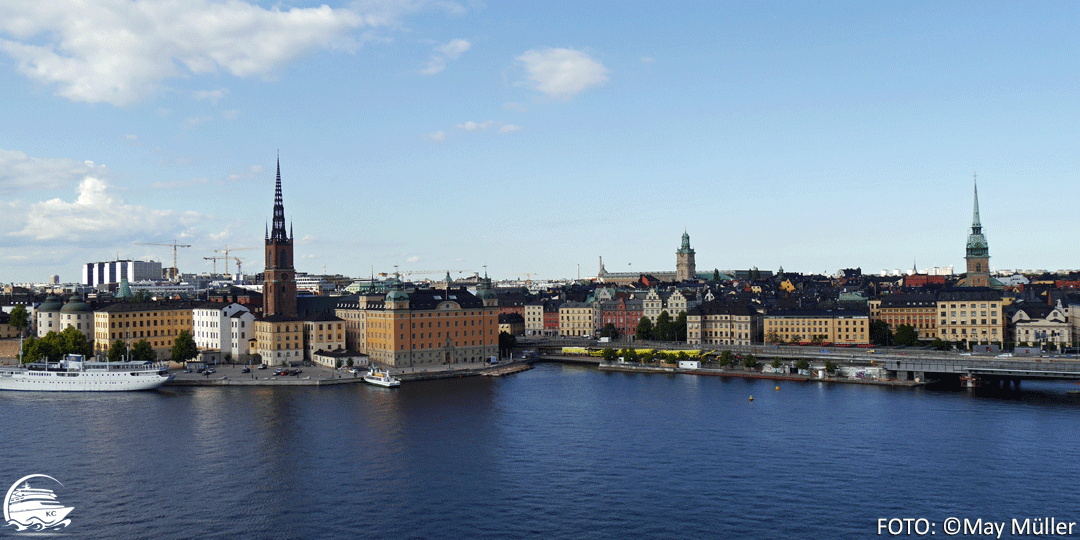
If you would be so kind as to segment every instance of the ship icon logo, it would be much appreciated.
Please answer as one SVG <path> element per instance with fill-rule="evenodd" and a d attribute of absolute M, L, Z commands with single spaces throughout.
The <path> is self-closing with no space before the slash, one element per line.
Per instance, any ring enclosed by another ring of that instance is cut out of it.
<path fill-rule="evenodd" d="M 59 502 L 53 490 L 40 488 L 45 478 L 63 487 L 62 483 L 48 475 L 34 474 L 19 479 L 8 489 L 4 502 L 4 516 L 7 526 L 13 526 L 19 531 L 31 531 L 58 530 L 67 527 L 71 521 L 67 516 L 74 508 L 66 506 Z M 32 487 L 30 483 L 31 479 L 38 488 Z"/>

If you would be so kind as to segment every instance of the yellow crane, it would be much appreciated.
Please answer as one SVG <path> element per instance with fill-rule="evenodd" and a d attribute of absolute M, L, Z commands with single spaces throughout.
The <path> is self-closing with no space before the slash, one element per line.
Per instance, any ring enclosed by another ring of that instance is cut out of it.
<path fill-rule="evenodd" d="M 509 272 L 508 274 L 517 276 L 524 275 L 527 277 L 527 284 L 531 284 L 531 277 L 535 275 L 539 275 L 538 273 L 528 272 Z M 520 281 L 520 276 L 519 279 Z"/>
<path fill-rule="evenodd" d="M 236 251 L 258 249 L 253 247 L 235 248 L 231 248 L 226 245 L 224 249 L 218 250 L 214 250 L 215 253 L 224 253 L 225 265 L 225 273 L 229 275 L 229 251 Z"/>
<path fill-rule="evenodd" d="M 179 244 L 175 238 L 173 244 L 149 243 L 136 243 L 136 245 L 146 245 L 161 246 L 172 247 L 174 252 L 174 262 L 173 267 L 175 275 L 178 280 L 180 274 L 177 263 L 177 248 L 184 247 L 192 247 L 191 245 L 183 244 Z"/>

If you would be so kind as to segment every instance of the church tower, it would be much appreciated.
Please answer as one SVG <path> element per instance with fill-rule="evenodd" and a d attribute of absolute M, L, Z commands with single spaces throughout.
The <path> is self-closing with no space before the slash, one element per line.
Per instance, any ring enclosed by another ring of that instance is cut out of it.
<path fill-rule="evenodd" d="M 682 282 L 695 279 L 696 273 L 695 252 L 690 246 L 690 241 L 688 233 L 684 231 L 681 247 L 677 252 L 677 260 L 676 281 Z"/>
<path fill-rule="evenodd" d="M 966 260 L 967 274 L 961 285 L 968 287 L 986 287 L 991 286 L 988 247 L 987 241 L 982 232 L 979 211 L 977 191 L 977 178 L 975 182 L 973 220 L 971 233 L 968 238 L 966 249 Z"/>
<path fill-rule="evenodd" d="M 280 160 L 278 161 L 272 229 L 267 232 L 265 244 L 266 264 L 264 275 L 263 300 L 263 316 L 281 315 L 294 318 L 297 314 L 297 291 L 293 258 L 293 239 L 291 234 L 286 235 L 281 185 Z"/>

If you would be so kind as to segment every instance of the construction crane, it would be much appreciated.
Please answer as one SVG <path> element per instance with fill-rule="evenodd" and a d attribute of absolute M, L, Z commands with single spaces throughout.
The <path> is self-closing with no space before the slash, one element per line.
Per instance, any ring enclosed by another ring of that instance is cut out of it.
<path fill-rule="evenodd" d="M 522 272 L 509 272 L 508 274 L 519 276 L 522 275 L 526 275 L 527 279 L 527 284 L 531 284 L 531 277 L 535 275 L 539 275 L 538 273 Z"/>
<path fill-rule="evenodd" d="M 217 274 L 216 269 L 216 262 L 219 258 L 220 259 L 224 257 L 213 256 L 211 257 L 203 257 L 204 260 L 212 260 L 213 262 L 213 274 L 215 275 Z"/>
<path fill-rule="evenodd" d="M 242 275 L 242 259 L 240 259 L 235 257 L 233 258 L 236 263 L 237 267 L 237 273 L 238 275 Z"/>
<path fill-rule="evenodd" d="M 176 247 L 191 247 L 191 244 L 182 244 L 173 239 L 173 244 L 157 244 L 141 242 L 135 242 L 135 245 L 161 245 L 173 248 L 173 271 L 176 272 L 176 279 L 180 279 L 180 268 L 176 264 Z"/>
<path fill-rule="evenodd" d="M 236 251 L 258 249 L 253 247 L 237 248 L 231 248 L 226 245 L 224 249 L 218 250 L 214 250 L 215 253 L 224 253 L 225 265 L 225 273 L 229 275 L 229 251 Z"/>

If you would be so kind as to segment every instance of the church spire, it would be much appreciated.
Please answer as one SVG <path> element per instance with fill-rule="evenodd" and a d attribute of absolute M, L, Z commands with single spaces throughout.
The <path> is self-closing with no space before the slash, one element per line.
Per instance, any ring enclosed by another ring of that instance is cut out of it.
<path fill-rule="evenodd" d="M 281 184 L 280 163 L 280 159 L 277 160 L 277 169 L 275 193 L 275 199 L 273 211 L 273 220 L 272 231 L 270 236 L 271 240 L 283 242 L 289 240 L 286 234 Z"/>
<path fill-rule="evenodd" d="M 981 233 L 981 225 L 979 211 L 977 185 L 977 174 L 974 174 L 974 198 L 973 221 L 972 228 L 973 234 L 977 234 Z"/>

